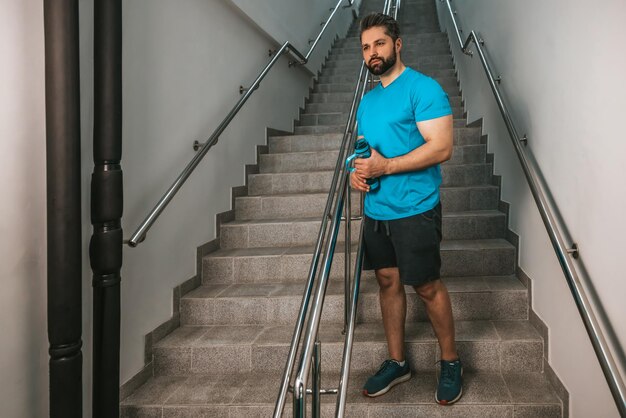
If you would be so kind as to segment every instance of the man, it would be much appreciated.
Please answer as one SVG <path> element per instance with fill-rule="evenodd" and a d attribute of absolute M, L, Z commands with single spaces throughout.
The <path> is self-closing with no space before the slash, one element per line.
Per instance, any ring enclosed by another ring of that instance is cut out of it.
<path fill-rule="evenodd" d="M 359 136 L 365 137 L 372 149 L 371 158 L 356 158 L 350 180 L 352 188 L 366 193 L 364 227 L 365 269 L 374 269 L 379 286 L 380 305 L 390 358 L 383 363 L 377 373 L 368 379 L 363 389 L 364 395 L 372 397 L 382 395 L 395 385 L 410 379 L 411 373 L 404 351 L 404 329 L 406 314 L 406 299 L 404 285 L 411 285 L 424 303 L 441 349 L 440 374 L 435 399 L 439 404 L 446 405 L 456 402 L 462 396 L 462 366 L 456 350 L 451 304 L 447 289 L 440 279 L 441 206 L 439 189 L 441 177 L 439 164 L 450 159 L 453 147 L 453 118 L 447 95 L 436 81 L 405 66 L 400 59 L 402 43 L 397 22 L 389 16 L 378 13 L 367 16 L 361 21 L 361 44 L 363 57 L 370 72 L 380 77 L 380 83 L 363 98 L 357 113 Z M 367 178 L 379 178 L 381 185 L 371 192 L 366 182 Z"/>

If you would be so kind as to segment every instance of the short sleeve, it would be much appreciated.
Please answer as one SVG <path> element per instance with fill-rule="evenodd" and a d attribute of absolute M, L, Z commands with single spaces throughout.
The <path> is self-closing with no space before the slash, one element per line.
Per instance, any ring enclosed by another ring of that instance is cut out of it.
<path fill-rule="evenodd" d="M 357 109 L 356 119 L 357 123 L 357 136 L 359 136 L 363 135 L 362 130 L 362 124 L 361 120 L 363 111 L 365 106 L 366 96 L 364 96 L 361 101 Z"/>
<path fill-rule="evenodd" d="M 448 96 L 439 84 L 432 78 L 426 77 L 415 85 L 412 92 L 412 100 L 415 122 L 419 122 L 434 119 L 452 114 Z"/>

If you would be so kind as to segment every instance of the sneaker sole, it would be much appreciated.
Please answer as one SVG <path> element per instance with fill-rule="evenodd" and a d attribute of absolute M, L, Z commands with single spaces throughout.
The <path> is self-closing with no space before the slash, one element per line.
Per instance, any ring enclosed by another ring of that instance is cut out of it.
<path fill-rule="evenodd" d="M 371 397 L 375 397 L 380 396 L 386 393 L 394 386 L 401 383 L 408 381 L 411 377 L 411 373 L 410 372 L 405 375 L 399 377 L 390 382 L 388 385 L 379 391 L 374 393 L 369 393 L 365 390 L 362 392 L 364 396 Z"/>

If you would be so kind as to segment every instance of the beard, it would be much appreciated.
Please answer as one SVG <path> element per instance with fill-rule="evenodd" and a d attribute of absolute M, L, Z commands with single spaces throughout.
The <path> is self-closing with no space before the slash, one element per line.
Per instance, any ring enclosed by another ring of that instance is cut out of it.
<path fill-rule="evenodd" d="M 369 71 L 374 75 L 379 76 L 387 72 L 390 68 L 394 66 L 397 60 L 397 54 L 394 48 L 393 54 L 388 57 L 377 57 L 371 60 L 366 65 Z M 373 66 L 370 62 L 378 60 Z"/>

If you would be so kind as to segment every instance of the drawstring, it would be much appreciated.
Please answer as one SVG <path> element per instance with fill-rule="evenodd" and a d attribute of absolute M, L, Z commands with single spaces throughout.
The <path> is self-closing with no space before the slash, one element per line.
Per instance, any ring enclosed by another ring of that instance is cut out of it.
<path fill-rule="evenodd" d="M 390 230 L 389 223 L 387 220 L 379 221 L 380 220 L 375 220 L 374 227 L 374 232 L 379 232 L 381 222 L 384 227 L 386 231 L 386 235 L 389 236 L 391 235 Z"/>

